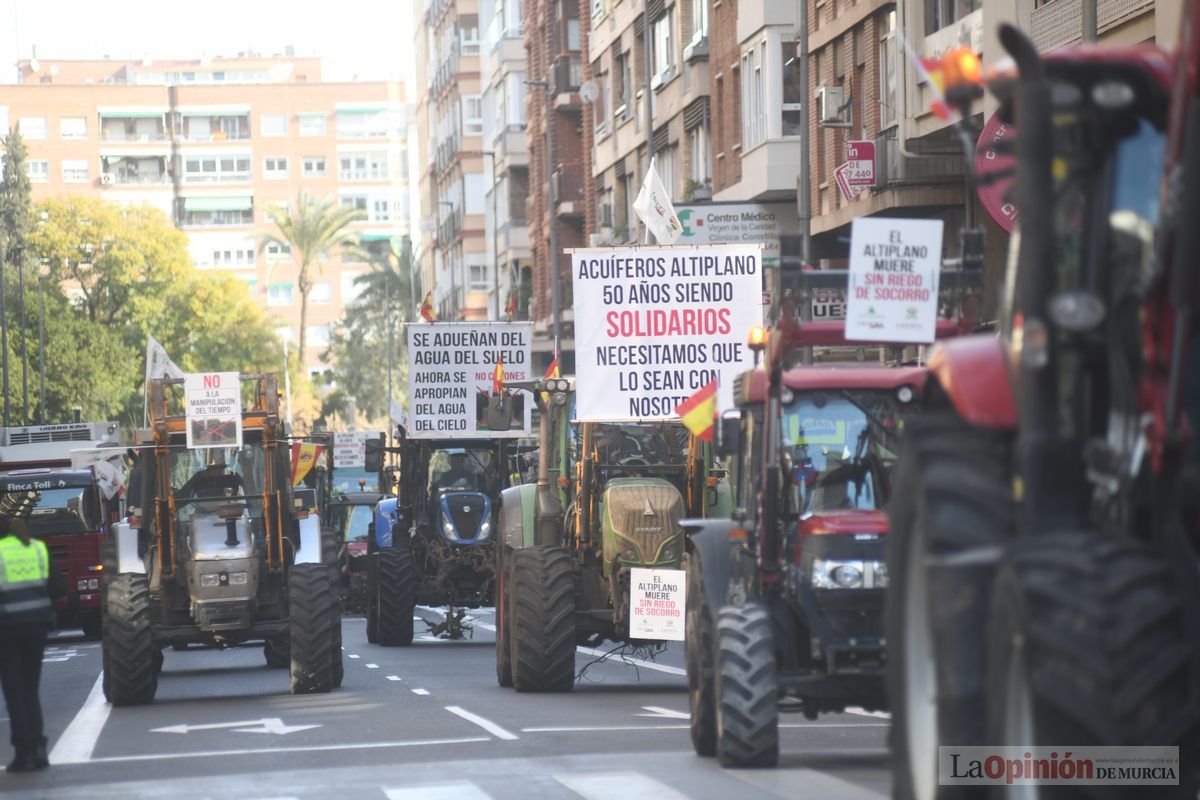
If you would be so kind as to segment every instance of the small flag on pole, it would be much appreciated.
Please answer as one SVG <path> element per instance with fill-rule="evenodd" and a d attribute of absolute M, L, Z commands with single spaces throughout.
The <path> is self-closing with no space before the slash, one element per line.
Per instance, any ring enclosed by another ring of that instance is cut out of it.
<path fill-rule="evenodd" d="M 493 395 L 503 395 L 504 391 L 504 376 L 502 358 L 502 354 L 498 357 L 493 377 L 492 392 Z"/>
<path fill-rule="evenodd" d="M 292 486 L 299 486 L 318 461 L 324 449 L 323 445 L 313 443 L 297 442 L 292 444 Z"/>
<path fill-rule="evenodd" d="M 682 234 L 682 226 L 676 214 L 668 192 L 661 181 L 655 169 L 655 159 L 652 158 L 640 191 L 633 206 L 635 212 L 660 244 L 674 244 Z"/>
<path fill-rule="evenodd" d="M 426 322 L 433 322 L 436 318 L 436 313 L 434 310 L 432 299 L 432 291 L 427 292 L 420 308 L 420 315 Z"/>
<path fill-rule="evenodd" d="M 517 301 L 515 287 L 510 292 L 504 310 L 507 320 L 511 322 L 517 306 Z"/>
<path fill-rule="evenodd" d="M 696 438 L 705 441 L 712 441 L 717 407 L 717 395 L 718 381 L 714 379 L 674 409 L 676 414 Z"/>

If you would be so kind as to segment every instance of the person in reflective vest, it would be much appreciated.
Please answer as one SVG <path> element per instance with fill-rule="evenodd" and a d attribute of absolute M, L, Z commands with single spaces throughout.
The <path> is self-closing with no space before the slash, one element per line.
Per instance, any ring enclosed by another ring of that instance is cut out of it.
<path fill-rule="evenodd" d="M 31 538 L 23 520 L 11 517 L 0 517 L 0 680 L 10 720 L 11 742 L 15 750 L 15 758 L 6 768 L 8 772 L 27 772 L 49 767 L 39 694 L 39 684 L 43 653 L 48 633 L 54 621 L 53 599 L 66 594 L 65 578 L 53 567 L 48 550 L 41 540 Z"/>

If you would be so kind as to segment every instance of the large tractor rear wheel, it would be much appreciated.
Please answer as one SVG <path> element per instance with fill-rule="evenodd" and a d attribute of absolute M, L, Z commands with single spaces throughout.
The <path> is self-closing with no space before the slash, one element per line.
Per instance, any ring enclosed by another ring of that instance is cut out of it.
<path fill-rule="evenodd" d="M 108 579 L 106 592 L 105 609 L 107 617 L 103 626 L 103 662 L 105 669 L 104 689 L 106 698 L 115 706 L 148 704 L 153 701 L 157 687 L 158 666 L 161 662 L 161 652 L 156 648 L 152 638 L 148 582 L 144 575 L 130 574 L 118 574 Z"/>
<path fill-rule="evenodd" d="M 688 559 L 688 582 L 686 602 L 686 667 L 689 697 L 691 739 L 696 753 L 702 756 L 715 756 L 717 735 L 714 674 L 715 645 L 714 641 L 715 627 L 712 610 L 703 583 L 703 563 L 699 548 L 690 553 Z"/>
<path fill-rule="evenodd" d="M 297 564 L 290 569 L 288 580 L 290 657 L 290 688 L 292 694 L 328 693 L 334 686 L 334 669 L 333 649 L 335 638 L 333 624 L 335 616 L 331 609 L 339 608 L 337 595 L 329 568 L 321 564 Z"/>
<path fill-rule="evenodd" d="M 569 692 L 574 686 L 575 624 L 575 587 L 570 556 L 564 548 L 539 546 L 520 549 L 513 552 L 509 571 L 511 604 L 510 627 L 512 682 L 517 692 Z"/>
<path fill-rule="evenodd" d="M 379 550 L 378 563 L 377 643 L 384 646 L 411 646 L 414 634 L 414 620 L 416 581 L 415 565 L 411 548 L 402 544 Z"/>
<path fill-rule="evenodd" d="M 971 549 L 999 548 L 1010 536 L 1012 513 L 1008 434 L 969 426 L 951 409 L 927 414 L 911 423 L 903 443 L 890 503 L 887 557 L 890 579 L 885 615 L 888 646 L 888 692 L 892 713 L 893 790 L 900 800 L 926 800 L 964 796 L 964 788 L 939 786 L 937 768 L 938 745 L 985 745 L 984 651 L 993 563 L 983 559 L 978 567 L 932 568 L 929 561 Z"/>
<path fill-rule="evenodd" d="M 499 687 L 513 687 L 513 676 L 510 631 L 512 620 L 511 610 L 510 569 L 511 553 L 505 554 L 506 547 L 502 543 L 497 545 L 495 620 L 496 674 Z"/>
<path fill-rule="evenodd" d="M 1016 542 L 996 576 L 991 611 L 987 680 L 989 744 L 1055 747 L 1067 743 L 1082 747 L 1179 746 L 1181 775 L 1179 786 L 1115 787 L 1112 795 L 1124 798 L 1195 797 L 1197 790 L 1197 737 L 1200 718 L 1190 690 L 1189 671 L 1197 655 L 1186 634 L 1180 598 L 1173 588 L 1170 568 L 1160 555 L 1131 540 L 1106 538 L 1096 533 L 1065 533 Z"/>
<path fill-rule="evenodd" d="M 720 610 L 716 624 L 715 701 L 716 754 L 723 767 L 769 767 L 777 765 L 779 752 L 778 719 L 778 696 L 774 640 L 767 608 L 760 604 L 751 602 L 742 605 L 728 606 Z"/>

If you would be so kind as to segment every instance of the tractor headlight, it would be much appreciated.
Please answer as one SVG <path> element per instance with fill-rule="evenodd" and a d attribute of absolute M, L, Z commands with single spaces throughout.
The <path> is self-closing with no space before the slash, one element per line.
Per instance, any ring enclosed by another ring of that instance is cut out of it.
<path fill-rule="evenodd" d="M 482 538 L 486 537 L 490 534 L 491 528 L 490 521 L 484 521 L 481 525 L 479 531 L 479 537 Z"/>
<path fill-rule="evenodd" d="M 228 575 L 230 585 L 246 585 L 248 582 L 248 573 L 244 572 L 233 572 Z"/>
<path fill-rule="evenodd" d="M 99 579 L 91 578 L 87 580 L 87 588 L 90 590 L 99 590 Z"/>
<path fill-rule="evenodd" d="M 77 580 L 77 591 L 87 591 L 87 586 L 88 582 L 86 578 L 81 578 Z"/>
<path fill-rule="evenodd" d="M 211 573 L 209 574 L 204 574 L 200 575 L 199 582 L 200 586 L 207 588 L 219 586 L 219 575 L 215 573 Z"/>
<path fill-rule="evenodd" d="M 448 521 L 444 523 L 443 528 L 444 533 L 447 538 L 453 540 L 458 540 L 459 538 L 454 526 L 451 522 Z"/>
<path fill-rule="evenodd" d="M 871 561 L 836 559 L 814 559 L 812 564 L 811 583 L 814 589 L 839 589 L 884 588 L 889 584 L 886 563 L 881 561 Z"/>

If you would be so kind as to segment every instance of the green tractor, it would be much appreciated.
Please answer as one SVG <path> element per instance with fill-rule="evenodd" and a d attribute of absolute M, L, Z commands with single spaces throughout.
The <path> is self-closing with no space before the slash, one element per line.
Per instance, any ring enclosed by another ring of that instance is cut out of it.
<path fill-rule="evenodd" d="M 496 665 L 499 685 L 525 692 L 571 691 L 575 677 L 574 657 L 577 645 L 661 641 L 644 633 L 638 609 L 632 605 L 634 570 L 676 571 L 680 587 L 684 578 L 684 533 L 679 521 L 691 517 L 716 516 L 730 513 L 730 497 L 724 471 L 713 467 L 710 445 L 693 439 L 679 422 L 572 422 L 573 381 L 554 377 L 523 388 L 532 388 L 541 415 L 537 482 L 514 486 L 501 493 L 497 555 Z M 678 639 L 683 639 L 683 614 L 679 615 Z"/>

